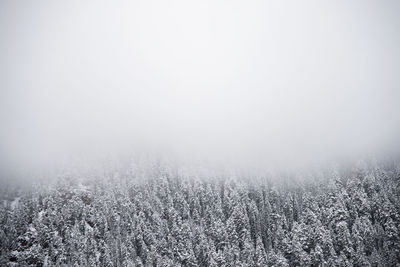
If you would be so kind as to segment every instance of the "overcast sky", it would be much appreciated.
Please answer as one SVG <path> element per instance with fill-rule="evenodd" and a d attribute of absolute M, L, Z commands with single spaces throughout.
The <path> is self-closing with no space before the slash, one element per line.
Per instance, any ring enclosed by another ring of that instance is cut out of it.
<path fill-rule="evenodd" d="M 397 149 L 400 133 L 400 51 L 400 1 L 231 1 L 212 0 L 150 1 L 4 1 L 0 3 L 0 157 L 3 167 L 16 162 L 22 164 L 44 162 L 82 153 L 93 154 L 114 151 L 165 151 L 210 159 L 231 159 L 269 162 L 282 161 L 287 163 L 359 155 Z"/>

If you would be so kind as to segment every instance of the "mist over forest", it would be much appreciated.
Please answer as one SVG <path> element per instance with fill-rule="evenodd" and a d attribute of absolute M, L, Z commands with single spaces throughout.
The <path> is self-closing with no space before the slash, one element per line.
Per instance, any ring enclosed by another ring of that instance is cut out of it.
<path fill-rule="evenodd" d="M 138 0 L 98 1 L 2 0 L 0 7 L 0 266 L 400 266 L 400 74 L 400 3 L 393 0 L 307 1 L 230 1 Z"/>

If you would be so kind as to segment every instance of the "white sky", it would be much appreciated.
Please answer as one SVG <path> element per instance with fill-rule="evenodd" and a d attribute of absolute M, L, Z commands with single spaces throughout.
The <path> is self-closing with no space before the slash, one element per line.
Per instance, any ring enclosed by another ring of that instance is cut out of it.
<path fill-rule="evenodd" d="M 99 153 L 124 150 L 165 151 L 198 157 L 268 162 L 281 161 L 286 163 L 351 156 L 397 149 L 400 133 L 400 52 L 400 1 L 224 1 L 220 0 L 192 1 L 4 1 L 0 3 L 0 158 L 5 166 L 13 161 L 28 163 L 58 159 L 81 153 Z"/>

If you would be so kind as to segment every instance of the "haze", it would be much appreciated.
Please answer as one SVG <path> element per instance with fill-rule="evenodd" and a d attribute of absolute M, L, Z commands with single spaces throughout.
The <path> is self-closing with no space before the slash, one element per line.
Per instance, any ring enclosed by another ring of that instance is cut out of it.
<path fill-rule="evenodd" d="M 400 56 L 399 52 L 400 6 L 399 1 L 145 1 L 0 1 L 0 158 L 2 167 L 19 166 L 50 166 L 56 162 L 82 154 L 90 156 L 109 153 L 134 153 L 138 151 L 150 151 L 210 160 L 231 160 L 235 162 L 260 162 L 265 165 L 281 164 L 285 166 L 371 154 L 398 152 L 400 126 Z"/>

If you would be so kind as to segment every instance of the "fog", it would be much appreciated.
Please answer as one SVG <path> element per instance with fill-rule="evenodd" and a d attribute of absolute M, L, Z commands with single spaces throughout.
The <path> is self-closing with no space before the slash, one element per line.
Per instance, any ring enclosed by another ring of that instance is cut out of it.
<path fill-rule="evenodd" d="M 237 164 L 286 167 L 313 164 L 317 162 L 399 152 L 400 120 L 400 52 L 400 18 L 400 3 L 396 1 L 169 1 L 6 1 L 0 2 L 0 168 L 45 168 L 82 156 L 95 159 L 101 155 L 147 153 L 180 158 Z"/>

